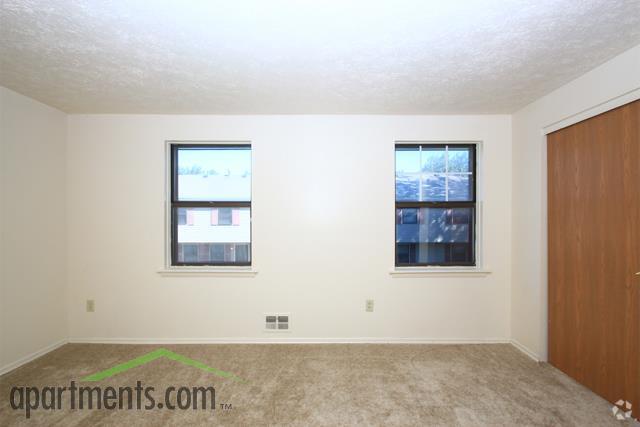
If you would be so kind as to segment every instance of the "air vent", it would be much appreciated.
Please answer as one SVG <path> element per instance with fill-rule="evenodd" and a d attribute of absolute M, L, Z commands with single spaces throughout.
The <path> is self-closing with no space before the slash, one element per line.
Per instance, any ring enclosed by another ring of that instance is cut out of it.
<path fill-rule="evenodd" d="M 268 330 L 275 330 L 277 327 L 277 316 L 266 316 L 265 328 Z"/>
<path fill-rule="evenodd" d="M 290 318 L 289 314 L 265 314 L 265 331 L 274 332 L 287 332 L 290 328 Z"/>

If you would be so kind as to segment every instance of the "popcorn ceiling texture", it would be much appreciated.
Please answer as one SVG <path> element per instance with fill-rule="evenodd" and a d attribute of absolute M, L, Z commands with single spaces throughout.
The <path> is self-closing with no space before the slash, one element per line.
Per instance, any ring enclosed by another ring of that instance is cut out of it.
<path fill-rule="evenodd" d="M 369 1 L 140 1 L 2 0 L 0 23 L 0 84 L 69 113 L 212 113 L 217 114 L 326 113 L 399 114 L 442 113 L 510 113 L 640 42 L 640 1 L 636 0 L 406 1 L 373 2 Z"/>

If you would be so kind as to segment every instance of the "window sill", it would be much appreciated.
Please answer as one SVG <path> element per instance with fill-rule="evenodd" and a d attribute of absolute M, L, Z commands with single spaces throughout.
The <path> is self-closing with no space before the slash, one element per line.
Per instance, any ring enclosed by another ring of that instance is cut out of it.
<path fill-rule="evenodd" d="M 424 267 L 396 267 L 388 273 L 393 277 L 483 277 L 492 274 L 490 270 L 475 267 L 471 268 L 457 267 L 432 267 L 428 268 Z"/>
<path fill-rule="evenodd" d="M 253 277 L 257 275 L 258 271 L 253 269 L 250 267 L 215 267 L 217 268 L 209 267 L 174 267 L 170 268 L 166 268 L 157 272 L 160 275 L 166 277 L 183 277 L 192 276 L 215 277 Z"/>

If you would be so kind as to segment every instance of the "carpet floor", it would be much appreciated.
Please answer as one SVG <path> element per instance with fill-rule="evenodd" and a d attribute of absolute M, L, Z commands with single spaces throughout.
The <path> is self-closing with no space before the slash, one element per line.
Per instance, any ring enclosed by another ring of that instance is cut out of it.
<path fill-rule="evenodd" d="M 536 363 L 508 344 L 454 345 L 329 344 L 325 345 L 146 345 L 68 344 L 0 377 L 0 425 L 92 425 L 225 425 L 378 425 L 543 426 L 610 426 L 632 425 L 629 421 L 619 422 L 613 417 L 610 404 L 549 365 Z M 88 401 L 84 401 L 85 409 L 71 409 L 70 389 L 63 391 L 58 400 L 51 400 L 57 392 L 45 391 L 44 387 L 70 387 L 73 380 L 78 387 L 99 387 L 105 404 L 115 404 L 110 391 L 122 393 L 124 409 L 96 409 L 87 409 Z M 191 390 L 195 387 L 214 387 L 216 409 L 201 409 L 203 393 L 194 396 L 181 389 L 179 403 L 184 407 L 197 401 L 200 409 L 178 409 L 178 389 L 183 386 Z M 150 393 L 156 404 L 154 409 L 143 409 L 150 402 L 142 391 L 142 409 L 136 409 L 135 388 L 139 380 L 142 388 L 155 387 Z M 32 407 L 37 393 L 41 404 L 26 416 L 27 395 Z M 129 393 L 133 393 L 133 409 L 127 409 Z M 61 409 L 45 409 L 52 404 L 57 408 L 60 400 Z M 93 382 L 84 378 L 96 374 Z M 176 407 L 170 410 L 163 402 Z M 150 357 L 139 357 L 155 351 Z"/>

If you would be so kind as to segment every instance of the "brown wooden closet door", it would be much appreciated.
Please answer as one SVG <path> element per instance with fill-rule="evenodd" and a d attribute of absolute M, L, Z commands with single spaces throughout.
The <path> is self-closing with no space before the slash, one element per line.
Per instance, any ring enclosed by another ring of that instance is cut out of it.
<path fill-rule="evenodd" d="M 549 362 L 612 403 L 622 398 L 633 402 L 634 417 L 640 418 L 640 274 L 640 217 L 640 101 L 636 101 L 548 135 L 548 261 Z"/>

